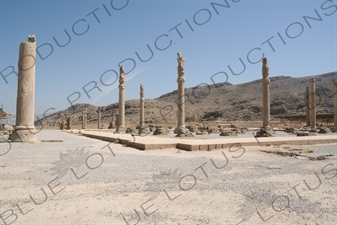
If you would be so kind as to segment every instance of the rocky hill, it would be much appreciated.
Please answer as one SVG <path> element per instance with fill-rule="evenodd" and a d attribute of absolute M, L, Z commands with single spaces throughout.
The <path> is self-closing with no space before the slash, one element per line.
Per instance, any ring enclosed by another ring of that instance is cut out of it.
<path fill-rule="evenodd" d="M 228 83 L 221 83 L 214 85 L 208 85 L 204 84 L 191 88 L 185 88 L 185 98 L 186 122 L 214 121 L 252 121 L 261 120 L 262 110 L 262 87 L 261 80 L 256 80 L 251 82 L 235 85 Z M 292 115 L 305 113 L 305 89 L 310 83 L 311 78 L 316 78 L 317 106 L 317 113 L 333 113 L 333 84 L 332 79 L 337 78 L 337 72 L 323 74 L 323 75 L 294 78 L 286 76 L 271 77 L 270 89 L 271 97 L 271 115 Z M 177 113 L 178 107 L 177 90 L 163 95 L 158 98 L 145 100 L 145 122 L 150 124 L 176 123 Z M 82 119 L 82 109 L 86 107 L 89 114 L 88 117 L 89 122 L 96 123 L 98 118 L 97 107 L 89 104 L 77 104 L 65 110 L 53 114 L 42 119 L 43 124 L 52 125 L 56 125 L 60 120 L 62 114 L 70 116 L 73 124 L 81 123 Z M 139 100 L 130 100 L 125 102 L 127 124 L 135 124 L 139 123 Z M 118 103 L 114 103 L 106 106 L 101 106 L 102 118 L 102 123 L 106 125 L 111 121 L 113 115 L 118 113 Z"/>

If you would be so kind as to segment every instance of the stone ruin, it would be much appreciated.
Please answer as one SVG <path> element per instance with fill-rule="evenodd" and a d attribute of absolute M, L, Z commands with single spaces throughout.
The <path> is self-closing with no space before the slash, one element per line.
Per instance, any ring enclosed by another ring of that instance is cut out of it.
<path fill-rule="evenodd" d="M 4 125 L 0 125 L 0 139 L 8 140 L 12 134 L 12 133 L 14 130 L 13 126 L 8 124 L 2 124 Z"/>
<path fill-rule="evenodd" d="M 130 128 L 130 127 L 126 129 L 125 133 L 129 133 L 133 135 L 139 134 L 138 133 L 138 129 L 137 129 L 134 127 Z"/>
<path fill-rule="evenodd" d="M 145 127 L 144 123 L 145 119 L 144 112 L 145 96 L 144 91 L 144 84 L 141 84 L 140 87 L 140 118 L 138 134 L 149 134 L 150 132 L 150 131 L 149 127 Z"/>
<path fill-rule="evenodd" d="M 19 52 L 18 77 L 17 99 L 16 116 L 16 125 L 12 135 L 11 136 L 11 142 L 37 142 L 37 140 L 34 119 L 35 92 L 35 71 L 36 61 L 35 63 L 36 55 L 36 39 L 35 35 L 29 35 L 27 42 L 21 42 Z M 30 56 L 32 57 L 25 57 Z"/>
<path fill-rule="evenodd" d="M 34 121 L 35 87 L 35 67 L 36 45 L 36 39 L 34 35 L 29 35 L 28 42 L 22 42 L 20 45 L 19 56 L 18 83 L 16 125 L 11 138 L 12 142 L 37 142 Z M 202 127 L 193 126 L 185 127 L 185 92 L 184 88 L 185 78 L 184 64 L 185 60 L 179 52 L 177 58 L 178 65 L 177 69 L 178 73 L 177 83 L 178 83 L 178 122 L 175 131 L 177 137 L 193 137 L 193 132 L 197 135 L 207 135 L 211 133 L 220 133 L 220 136 L 235 136 L 247 131 L 243 129 L 215 129 L 217 128 L 205 129 Z M 306 88 L 306 120 L 307 126 L 301 129 L 293 128 L 286 129 L 285 132 L 293 133 L 299 136 L 315 135 L 316 133 L 325 134 L 337 131 L 337 77 L 333 81 L 333 86 L 334 96 L 333 100 L 334 104 L 334 126 L 330 128 L 324 127 L 316 126 L 316 94 L 315 79 L 311 80 L 310 86 Z M 267 58 L 263 58 L 262 63 L 263 110 L 263 125 L 256 133 L 256 137 L 270 137 L 276 135 L 270 124 L 270 94 L 269 87 L 270 83 L 268 62 Z M 119 132 L 125 130 L 125 80 L 124 67 L 120 66 L 119 89 L 119 101 L 118 114 L 117 118 L 113 117 L 109 127 L 113 130 L 116 126 Z M 162 127 L 144 126 L 144 84 L 140 85 L 140 124 L 138 129 L 134 128 L 130 128 L 126 130 L 128 133 L 137 134 L 147 134 L 153 131 L 153 135 L 166 135 L 170 133 L 170 129 Z M 63 116 L 60 123 L 61 129 L 66 130 L 71 129 L 71 118 Z M 86 129 L 88 116 L 87 109 L 84 109 L 82 113 L 82 129 Z M 100 107 L 98 110 L 98 128 L 101 128 L 100 124 Z M 23 88 L 24 85 L 30 85 L 30 90 Z M 34 57 L 24 57 L 30 55 Z"/>
<path fill-rule="evenodd" d="M 225 131 L 221 131 L 220 136 L 237 136 L 238 135 L 236 131 L 223 130 Z"/>
<path fill-rule="evenodd" d="M 195 133 L 199 133 L 200 131 L 197 126 L 187 126 L 187 128 L 188 128 L 190 132 Z"/>
<path fill-rule="evenodd" d="M 180 52 L 178 52 L 177 55 L 177 59 L 178 65 L 177 69 L 178 73 L 177 84 L 178 82 L 178 99 L 177 97 L 178 103 L 177 102 L 178 110 L 178 125 L 176 129 L 175 128 L 176 137 L 193 137 L 193 135 L 185 126 L 185 91 L 184 87 L 185 79 L 184 75 L 185 73 L 184 68 L 184 64 L 185 60 Z"/>
<path fill-rule="evenodd" d="M 119 85 L 119 94 L 118 113 L 118 124 L 116 132 L 124 132 L 126 131 L 125 122 L 125 75 L 124 68 L 123 64 L 120 68 Z"/>
<path fill-rule="evenodd" d="M 157 126 L 154 128 L 156 128 L 153 133 L 153 135 L 168 135 L 170 132 L 171 131 L 167 128 L 161 126 Z"/>
<path fill-rule="evenodd" d="M 60 129 L 63 130 L 70 130 L 71 128 L 71 117 L 67 117 L 63 115 L 62 116 L 62 122 L 60 124 Z"/>
<path fill-rule="evenodd" d="M 263 105 L 263 115 L 262 113 L 263 121 L 263 126 L 256 132 L 255 137 L 270 137 L 275 136 L 275 132 L 274 131 L 270 125 L 270 95 L 269 84 L 270 86 L 269 71 L 268 62 L 267 58 L 263 58 L 262 63 L 263 63 L 262 68 L 262 73 L 263 79 L 262 79 L 263 99 L 262 101 Z"/>
<path fill-rule="evenodd" d="M 207 129 L 207 127 L 193 125 L 189 126 L 185 126 L 185 96 L 184 89 L 185 77 L 184 64 L 185 60 L 180 52 L 178 53 L 177 59 L 178 65 L 177 69 L 178 73 L 177 84 L 178 82 L 178 96 L 177 100 L 178 112 L 177 110 L 178 118 L 177 126 L 174 131 L 177 137 L 193 137 L 193 133 L 197 135 L 207 135 L 216 133 L 222 136 L 236 136 L 239 134 L 244 134 L 249 130 L 246 128 L 239 128 L 225 129 L 221 127 Z M 275 136 L 275 132 L 270 125 L 270 92 L 269 87 L 270 83 L 268 62 L 267 58 L 263 58 L 262 63 L 262 86 L 263 120 L 263 125 L 255 134 L 256 137 L 270 137 Z M 317 128 L 312 126 L 315 115 L 315 103 L 314 98 L 308 98 L 315 94 L 315 81 L 311 80 L 311 86 L 306 88 L 306 104 L 309 105 L 306 112 L 307 116 L 307 126 L 311 127 L 305 127 L 300 130 L 296 128 L 289 128 L 284 131 L 290 133 L 300 136 L 306 136 L 310 129 L 311 130 L 310 135 L 314 135 L 317 131 L 320 133 L 327 133 L 330 131 L 324 128 Z M 134 128 L 125 128 L 127 133 L 131 133 L 136 135 L 137 131 L 139 135 L 144 134 L 149 134 L 153 131 L 153 135 L 166 135 L 170 133 L 170 129 L 159 126 L 154 127 L 153 125 L 144 126 L 145 117 L 144 116 L 144 85 L 140 84 L 140 119 L 139 124 Z M 121 127 L 121 128 L 125 127 L 125 103 L 124 99 L 125 83 L 124 66 L 120 67 L 119 103 L 117 120 L 113 117 L 109 127 L 111 129 Z M 335 111 L 335 115 L 337 114 L 337 95 L 336 93 L 334 99 Z M 334 80 L 334 92 L 337 92 L 337 79 Z M 335 117 L 335 125 L 334 129 L 329 129 L 336 132 L 337 121 L 336 116 Z"/>

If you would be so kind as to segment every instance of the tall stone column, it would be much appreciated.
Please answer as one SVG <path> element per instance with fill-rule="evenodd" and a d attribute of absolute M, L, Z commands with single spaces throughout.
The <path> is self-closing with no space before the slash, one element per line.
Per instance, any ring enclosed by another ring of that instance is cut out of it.
<path fill-rule="evenodd" d="M 181 128 L 185 128 L 185 98 L 184 87 L 185 79 L 184 75 L 185 73 L 184 68 L 184 64 L 185 60 L 180 52 L 176 55 L 178 55 L 177 59 L 178 65 L 178 77 L 177 81 L 178 85 L 178 123 L 178 129 Z"/>
<path fill-rule="evenodd" d="M 269 72 L 268 62 L 267 58 L 264 58 L 263 61 L 262 71 L 263 77 L 262 81 L 263 95 L 263 127 L 265 128 L 271 125 L 269 123 L 270 121 L 270 98 L 269 83 L 270 85 Z"/>
<path fill-rule="evenodd" d="M 70 130 L 71 128 L 71 117 L 70 115 L 67 119 L 67 129 Z"/>
<path fill-rule="evenodd" d="M 122 66 L 120 67 L 119 88 L 119 98 L 118 113 L 119 117 L 118 118 L 118 123 L 117 132 L 125 132 L 126 128 L 125 127 L 125 81 L 124 66 Z"/>
<path fill-rule="evenodd" d="M 64 126 L 63 119 L 64 121 L 63 117 L 64 119 L 64 115 L 62 112 L 60 116 L 60 121 L 58 121 L 60 126 L 60 130 L 64 130 Z"/>
<path fill-rule="evenodd" d="M 82 111 L 82 129 L 86 129 L 87 127 L 87 108 L 84 108 Z"/>
<path fill-rule="evenodd" d="M 119 116 L 117 112 L 115 119 L 114 117 L 115 121 L 115 126 L 117 130 L 119 123 L 118 119 L 119 121 Z"/>
<path fill-rule="evenodd" d="M 110 129 L 115 129 L 115 125 L 116 121 L 115 115 L 113 113 L 112 118 L 110 125 Z"/>
<path fill-rule="evenodd" d="M 144 93 L 144 86 L 142 83 L 140 86 L 140 123 L 139 123 L 140 125 L 138 134 L 149 134 L 150 132 L 149 128 L 147 127 L 145 127 L 144 122 L 145 124 L 144 107 L 145 100 Z"/>
<path fill-rule="evenodd" d="M 101 108 L 99 105 L 98 110 L 98 129 L 101 129 Z"/>
<path fill-rule="evenodd" d="M 306 126 L 309 127 L 311 126 L 310 119 L 311 121 L 310 114 L 310 90 L 308 85 L 306 88 L 305 102 L 306 104 Z"/>
<path fill-rule="evenodd" d="M 143 128 L 144 126 L 144 101 L 145 101 L 144 94 L 144 86 L 142 83 L 140 86 L 140 128 Z"/>
<path fill-rule="evenodd" d="M 34 122 L 35 95 L 35 76 L 36 54 L 36 40 L 35 35 L 29 35 L 28 42 L 23 42 L 20 44 L 18 68 L 18 87 L 17 94 L 16 117 L 16 125 L 15 129 L 12 134 L 11 139 L 12 142 L 36 142 L 37 140 L 35 127 Z"/>
<path fill-rule="evenodd" d="M 311 130 L 314 131 L 315 131 L 316 127 L 316 94 L 315 79 L 311 79 L 310 82 L 310 96 L 311 102 L 310 106 L 311 110 L 310 115 L 311 113 Z"/>
<path fill-rule="evenodd" d="M 180 137 L 193 136 L 185 126 L 185 92 L 184 87 L 185 79 L 184 75 L 185 73 L 184 68 L 184 64 L 185 60 L 180 52 L 178 52 L 177 55 L 177 59 L 178 65 L 177 69 L 178 75 L 177 81 L 178 85 L 178 96 L 177 100 L 178 112 L 178 124 L 175 133 L 177 133 L 177 136 Z"/>
<path fill-rule="evenodd" d="M 337 79 L 336 77 L 333 81 L 334 85 L 333 83 L 333 91 L 334 107 L 334 126 L 337 130 Z"/>
<path fill-rule="evenodd" d="M 263 107 L 262 118 L 263 116 L 263 124 L 261 129 L 257 132 L 256 137 L 268 137 L 276 135 L 270 125 L 270 95 L 269 84 L 270 86 L 269 71 L 268 62 L 267 58 L 263 58 L 262 63 L 262 73 L 263 77 L 262 82 L 263 95 L 262 99 Z"/>
<path fill-rule="evenodd" d="M 62 118 L 62 130 L 66 130 L 67 128 L 67 118 L 65 114 Z"/>

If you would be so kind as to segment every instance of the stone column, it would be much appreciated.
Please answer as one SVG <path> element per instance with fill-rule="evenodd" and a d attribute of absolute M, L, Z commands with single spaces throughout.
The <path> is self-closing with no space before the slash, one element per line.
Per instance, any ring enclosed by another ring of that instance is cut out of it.
<path fill-rule="evenodd" d="M 119 120 L 118 122 L 119 118 L 119 116 L 120 115 L 116 114 L 115 121 L 115 126 L 117 130 L 119 122 Z"/>
<path fill-rule="evenodd" d="M 178 68 L 177 66 L 178 74 L 177 82 L 178 84 L 178 96 L 177 100 L 178 114 L 178 123 L 177 127 L 175 131 L 177 137 L 188 137 L 193 136 L 185 126 L 185 92 L 184 87 L 185 79 L 184 75 L 185 73 L 184 68 L 184 64 L 185 60 L 180 52 L 179 53 L 178 51 L 177 56 Z"/>
<path fill-rule="evenodd" d="M 67 128 L 67 118 L 65 114 L 62 119 L 62 130 L 66 130 Z"/>
<path fill-rule="evenodd" d="M 305 102 L 306 104 L 306 126 L 309 127 L 311 126 L 310 123 L 311 125 L 310 120 L 311 120 L 310 115 L 310 90 L 308 85 L 306 88 Z"/>
<path fill-rule="evenodd" d="M 263 96 L 262 100 L 263 106 L 263 113 L 262 111 L 263 123 L 262 128 L 256 133 L 256 137 L 268 137 L 276 135 L 270 125 L 270 95 L 269 84 L 270 86 L 269 71 L 268 62 L 267 58 L 263 58 L 262 63 L 262 73 L 263 77 L 262 82 Z"/>
<path fill-rule="evenodd" d="M 145 127 L 144 123 L 145 119 L 144 112 L 144 105 L 145 101 L 144 94 L 144 86 L 142 83 L 140 86 L 140 121 L 139 125 L 140 125 L 139 129 L 138 134 L 148 134 L 150 133 L 150 129 L 147 127 Z"/>
<path fill-rule="evenodd" d="M 35 35 L 29 35 L 28 42 L 23 42 L 20 44 L 18 68 L 18 85 L 17 94 L 16 117 L 16 126 L 14 131 L 11 137 L 12 142 L 37 142 L 34 120 L 35 96 L 35 76 L 36 54 L 36 40 Z"/>
<path fill-rule="evenodd" d="M 185 128 L 185 100 L 184 87 L 185 79 L 184 75 L 185 73 L 184 68 L 184 64 L 185 60 L 180 52 L 176 55 L 178 55 L 177 59 L 178 65 L 178 80 L 177 78 L 178 88 L 178 124 L 177 128 Z"/>
<path fill-rule="evenodd" d="M 115 116 L 113 113 L 112 118 L 110 125 L 110 129 L 115 129 L 115 125 L 116 121 Z"/>
<path fill-rule="evenodd" d="M 337 79 L 336 77 L 333 81 L 334 85 L 333 83 L 333 91 L 334 107 L 334 126 L 337 130 Z"/>
<path fill-rule="evenodd" d="M 144 95 L 144 86 L 142 83 L 140 86 L 140 128 L 143 128 L 144 126 L 144 100 L 145 102 Z"/>
<path fill-rule="evenodd" d="M 263 77 L 262 81 L 263 95 L 263 128 L 266 128 L 271 125 L 269 123 L 270 121 L 270 95 L 269 86 L 270 82 L 269 75 L 269 71 L 268 62 L 267 58 L 264 58 L 263 61 L 262 71 Z"/>
<path fill-rule="evenodd" d="M 126 128 L 125 127 L 125 80 L 124 67 L 122 66 L 120 67 L 119 88 L 119 98 L 118 113 L 119 117 L 118 118 L 118 123 L 117 132 L 125 132 Z"/>
<path fill-rule="evenodd" d="M 87 108 L 84 108 L 82 111 L 82 129 L 86 129 L 87 127 Z"/>
<path fill-rule="evenodd" d="M 71 129 L 71 117 L 68 117 L 67 120 L 67 128 L 68 130 Z"/>
<path fill-rule="evenodd" d="M 315 79 L 311 79 L 310 82 L 311 82 L 310 87 L 310 96 L 311 102 L 310 106 L 311 112 L 310 111 L 311 117 L 311 130 L 314 131 L 315 131 L 316 127 L 316 94 Z"/>
<path fill-rule="evenodd" d="M 99 105 L 98 110 L 98 129 L 101 129 L 101 108 Z"/>

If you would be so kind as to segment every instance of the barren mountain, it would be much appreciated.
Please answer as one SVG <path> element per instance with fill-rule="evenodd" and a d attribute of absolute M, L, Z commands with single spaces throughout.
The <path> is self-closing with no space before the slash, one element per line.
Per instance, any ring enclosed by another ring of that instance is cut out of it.
<path fill-rule="evenodd" d="M 238 120 L 249 121 L 261 120 L 262 104 L 262 87 L 261 80 L 256 80 L 251 82 L 235 85 L 228 83 L 221 83 L 213 85 L 201 85 L 194 87 L 185 89 L 185 99 L 186 121 L 194 122 L 201 121 L 234 121 Z M 337 78 L 337 72 L 323 74 L 323 75 L 294 78 L 286 76 L 271 77 L 270 89 L 271 97 L 271 115 L 300 115 L 305 113 L 306 106 L 305 101 L 305 94 L 306 86 L 310 86 L 310 79 L 316 78 L 317 106 L 317 113 L 333 113 L 333 83 L 332 79 Z M 178 106 L 177 90 L 163 95 L 158 98 L 145 100 L 145 122 L 153 124 L 174 123 L 176 122 Z M 82 123 L 82 109 L 86 107 L 89 114 L 88 117 L 89 122 L 97 122 L 97 107 L 89 104 L 77 104 L 67 109 L 53 114 L 41 119 L 42 123 L 48 125 L 57 124 L 63 114 L 71 117 L 72 124 Z M 126 114 L 126 124 L 139 124 L 139 100 L 129 100 L 125 102 Z M 117 114 L 118 110 L 118 103 L 114 103 L 106 106 L 101 106 L 102 118 L 102 123 L 106 126 L 111 120 L 113 115 Z"/>

